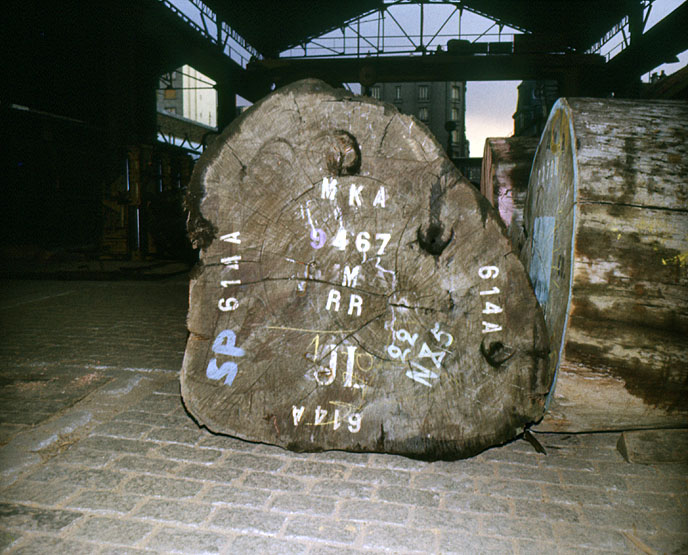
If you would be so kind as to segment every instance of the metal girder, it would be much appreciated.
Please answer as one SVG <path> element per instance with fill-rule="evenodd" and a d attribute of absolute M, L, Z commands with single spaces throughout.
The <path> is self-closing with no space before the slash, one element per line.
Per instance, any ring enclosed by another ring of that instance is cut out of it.
<path fill-rule="evenodd" d="M 512 54 L 485 56 L 459 55 L 442 53 L 428 56 L 403 56 L 368 58 L 326 59 L 275 59 L 253 61 L 247 68 L 248 74 L 281 84 L 307 77 L 315 77 L 331 83 L 362 82 L 368 84 L 379 82 L 460 81 L 539 79 L 562 79 L 568 74 L 575 72 L 598 76 L 604 70 L 604 58 L 597 55 L 553 54 Z"/>
<path fill-rule="evenodd" d="M 688 2 L 684 2 L 666 17 L 645 33 L 634 38 L 629 46 L 608 62 L 608 70 L 615 79 L 626 82 L 637 78 L 663 63 L 675 61 L 676 55 L 688 49 Z"/>

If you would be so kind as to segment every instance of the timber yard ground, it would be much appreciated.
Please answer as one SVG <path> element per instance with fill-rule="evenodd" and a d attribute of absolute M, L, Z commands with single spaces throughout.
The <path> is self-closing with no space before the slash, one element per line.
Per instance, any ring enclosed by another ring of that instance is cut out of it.
<path fill-rule="evenodd" d="M 537 434 L 548 455 L 539 454 L 522 439 L 462 461 L 427 463 L 392 455 L 333 452 L 301 454 L 212 434 L 196 425 L 182 407 L 178 378 L 186 339 L 187 279 L 182 275 L 143 281 L 48 281 L 6 280 L 1 284 L 0 402 L 0 550 L 9 553 L 497 553 L 688 553 L 688 466 L 684 464 L 641 465 L 626 462 L 616 449 L 619 433 L 576 435 Z"/>

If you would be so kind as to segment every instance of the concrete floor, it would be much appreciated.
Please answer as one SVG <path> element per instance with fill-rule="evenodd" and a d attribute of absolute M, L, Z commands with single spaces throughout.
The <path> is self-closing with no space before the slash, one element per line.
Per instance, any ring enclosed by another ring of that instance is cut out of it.
<path fill-rule="evenodd" d="M 341 453 L 301 454 L 212 434 L 198 427 L 182 408 L 177 379 L 184 349 L 187 282 L 180 277 L 143 282 L 3 281 L 0 299 L 0 550 L 9 553 L 535 553 L 688 553 L 688 467 L 684 464 L 643 465 L 626 463 L 615 448 L 619 434 L 537 435 L 548 455 L 537 454 L 526 441 L 516 441 L 465 461 L 427 463 L 390 455 Z"/>

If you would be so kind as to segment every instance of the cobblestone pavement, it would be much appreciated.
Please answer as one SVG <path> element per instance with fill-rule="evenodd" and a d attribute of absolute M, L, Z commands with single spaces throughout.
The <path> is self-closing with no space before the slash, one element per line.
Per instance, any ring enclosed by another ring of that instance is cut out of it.
<path fill-rule="evenodd" d="M 537 435 L 549 454 L 539 455 L 526 441 L 517 441 L 463 461 L 426 463 L 397 456 L 335 452 L 299 455 L 277 448 L 214 435 L 198 427 L 182 408 L 177 379 L 185 342 L 186 281 L 176 278 L 152 282 L 84 282 L 4 281 L 0 298 L 0 551 L 11 553 L 380 553 L 688 553 L 688 466 L 672 464 L 650 466 L 626 463 L 615 449 L 619 434 Z"/>

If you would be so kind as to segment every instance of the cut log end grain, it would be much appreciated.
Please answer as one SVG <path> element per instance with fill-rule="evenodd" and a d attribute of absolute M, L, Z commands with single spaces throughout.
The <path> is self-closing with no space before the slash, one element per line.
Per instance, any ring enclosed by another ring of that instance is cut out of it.
<path fill-rule="evenodd" d="M 688 419 L 688 275 L 685 262 L 688 240 L 688 103 L 665 101 L 630 101 L 611 99 L 560 99 L 552 110 L 533 163 L 524 218 L 526 243 L 521 255 L 544 311 L 551 347 L 549 366 L 561 369 L 551 409 L 540 429 L 575 431 L 611 430 L 647 426 L 685 425 Z"/>
<path fill-rule="evenodd" d="M 301 451 L 333 449 L 398 453 L 427 459 L 465 457 L 515 437 L 525 426 L 541 418 L 552 377 L 546 365 L 547 345 L 541 313 L 522 265 L 513 252 L 496 212 L 452 165 L 425 126 L 387 105 L 309 80 L 280 89 L 252 107 L 231 125 L 197 164 L 189 194 L 190 232 L 203 244 L 198 271 L 190 284 L 189 335 L 181 376 L 183 400 L 191 414 L 212 431 Z"/>

